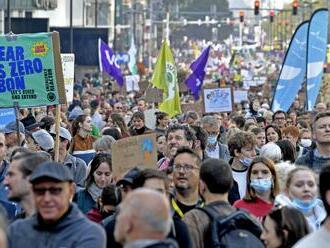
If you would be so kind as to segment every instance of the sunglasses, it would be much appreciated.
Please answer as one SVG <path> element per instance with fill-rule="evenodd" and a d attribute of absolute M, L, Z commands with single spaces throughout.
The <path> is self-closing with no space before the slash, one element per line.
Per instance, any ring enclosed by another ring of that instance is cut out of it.
<path fill-rule="evenodd" d="M 62 193 L 63 189 L 64 188 L 58 187 L 51 187 L 49 188 L 33 188 L 33 191 L 35 195 L 39 196 L 43 196 L 46 194 L 47 190 L 51 195 L 56 196 L 60 195 Z"/>

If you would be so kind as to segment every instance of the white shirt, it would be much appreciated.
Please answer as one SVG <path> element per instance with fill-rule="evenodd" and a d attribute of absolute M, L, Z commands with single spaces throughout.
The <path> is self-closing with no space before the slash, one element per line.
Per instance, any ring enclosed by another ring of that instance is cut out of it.
<path fill-rule="evenodd" d="M 232 169 L 232 171 L 233 179 L 237 182 L 239 190 L 240 198 L 241 199 L 245 196 L 246 192 L 247 183 L 246 179 L 247 173 L 248 168 L 247 167 L 245 171 L 239 171 Z"/>

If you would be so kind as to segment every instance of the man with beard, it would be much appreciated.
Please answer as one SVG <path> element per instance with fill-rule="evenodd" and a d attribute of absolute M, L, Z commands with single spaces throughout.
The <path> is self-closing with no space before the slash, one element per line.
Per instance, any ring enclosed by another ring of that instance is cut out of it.
<path fill-rule="evenodd" d="M 202 205 L 203 204 L 199 196 L 198 188 L 199 180 L 199 175 L 201 160 L 199 156 L 191 149 L 186 147 L 183 147 L 178 149 L 176 153 L 170 162 L 169 167 L 173 169 L 173 179 L 175 190 L 174 195 L 170 197 L 170 202 L 174 211 L 176 216 L 183 218 L 185 213 L 193 209 Z"/>
<path fill-rule="evenodd" d="M 193 148 L 196 137 L 193 130 L 187 126 L 185 125 L 180 125 L 176 124 L 171 126 L 167 129 L 166 135 L 167 151 L 167 157 L 166 157 L 162 159 L 158 162 L 159 168 L 159 169 L 163 170 L 167 169 L 171 158 L 175 155 L 178 148 L 181 147 L 186 147 Z"/>
<path fill-rule="evenodd" d="M 318 172 L 325 166 L 330 164 L 330 112 L 322 112 L 317 114 L 313 122 L 312 131 L 313 139 L 316 145 L 316 148 L 310 150 L 304 155 L 298 158 L 295 163 L 297 165 L 302 165 L 307 166 L 314 170 L 314 171 Z"/>

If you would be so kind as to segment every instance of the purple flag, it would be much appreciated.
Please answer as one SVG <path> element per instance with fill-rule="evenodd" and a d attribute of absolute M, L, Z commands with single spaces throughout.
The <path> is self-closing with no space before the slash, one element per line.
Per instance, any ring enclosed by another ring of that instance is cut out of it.
<path fill-rule="evenodd" d="M 108 75 L 113 77 L 117 82 L 120 87 L 124 86 L 123 85 L 123 81 L 124 81 L 120 68 L 116 62 L 115 55 L 109 46 L 100 39 L 99 40 L 99 61 L 100 71 L 105 71 Z"/>
<path fill-rule="evenodd" d="M 209 52 L 211 47 L 209 45 L 191 65 L 190 67 L 192 71 L 192 72 L 189 76 L 185 81 L 185 82 L 187 86 L 191 91 L 196 101 L 198 100 L 200 91 L 202 86 L 205 75 L 205 68 L 208 60 Z"/>

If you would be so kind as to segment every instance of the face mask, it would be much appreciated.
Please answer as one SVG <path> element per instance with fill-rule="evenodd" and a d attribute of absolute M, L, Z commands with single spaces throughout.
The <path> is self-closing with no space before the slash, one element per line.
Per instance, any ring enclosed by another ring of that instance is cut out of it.
<path fill-rule="evenodd" d="M 304 146 L 302 147 L 307 148 L 311 146 L 312 142 L 312 140 L 310 139 L 301 139 L 300 142 L 301 146 Z"/>
<path fill-rule="evenodd" d="M 217 141 L 217 136 L 215 135 L 211 135 L 209 136 L 208 137 L 208 144 L 212 144 L 212 145 L 216 143 Z"/>
<path fill-rule="evenodd" d="M 245 167 L 249 167 L 253 159 L 253 158 L 244 157 L 244 158 L 239 160 Z"/>
<path fill-rule="evenodd" d="M 310 212 L 315 206 L 319 204 L 320 200 L 317 198 L 312 199 L 314 200 L 304 201 L 303 201 L 297 198 L 293 198 L 292 201 L 293 206 L 303 213 L 304 214 L 306 214 Z"/>
<path fill-rule="evenodd" d="M 272 186 L 272 180 L 269 178 L 265 179 L 255 179 L 251 180 L 250 185 L 257 193 L 264 193 L 270 190 Z"/>

